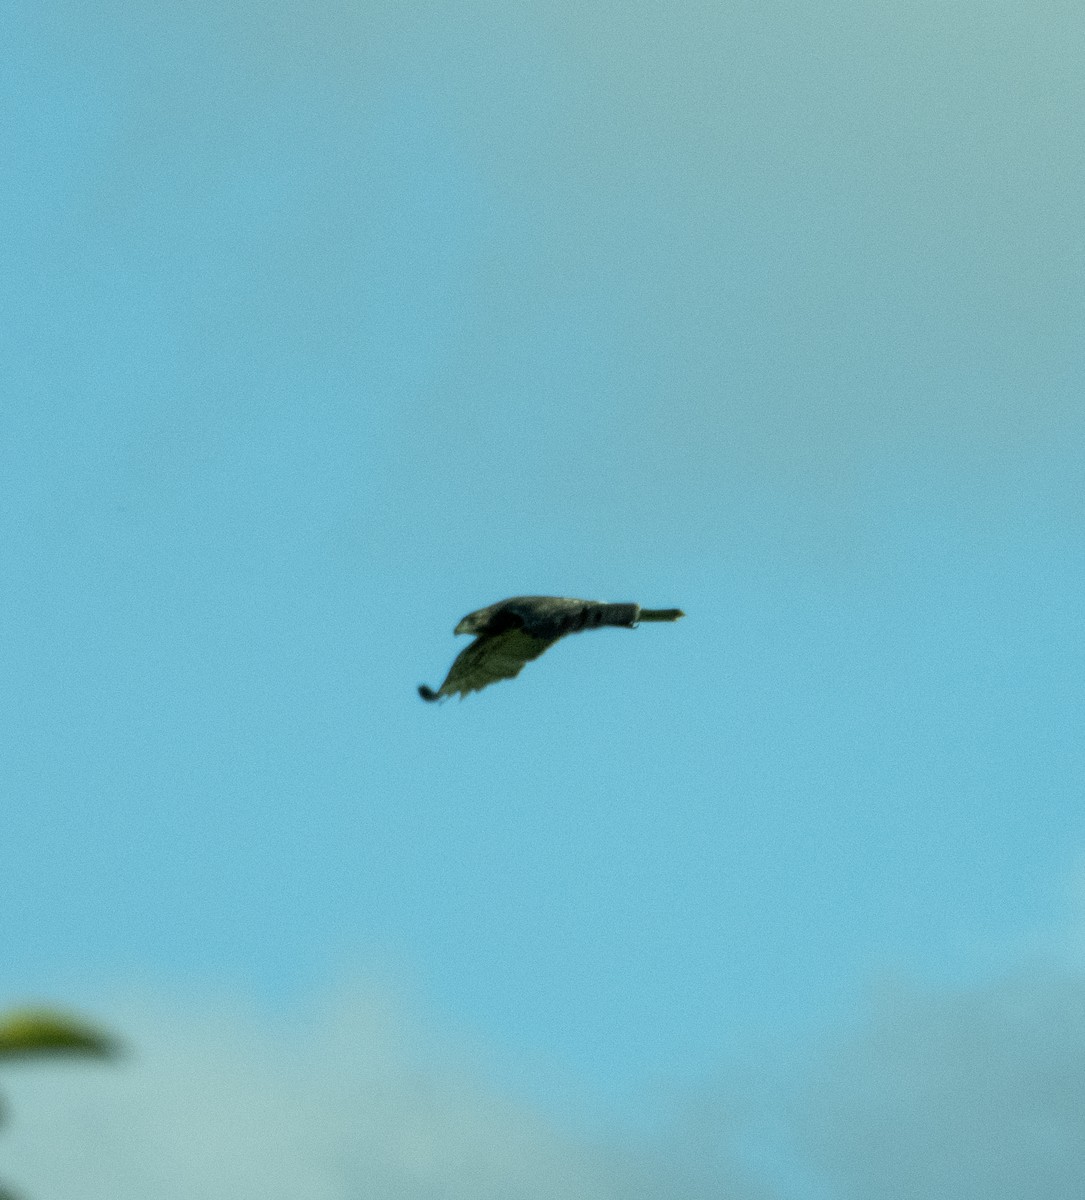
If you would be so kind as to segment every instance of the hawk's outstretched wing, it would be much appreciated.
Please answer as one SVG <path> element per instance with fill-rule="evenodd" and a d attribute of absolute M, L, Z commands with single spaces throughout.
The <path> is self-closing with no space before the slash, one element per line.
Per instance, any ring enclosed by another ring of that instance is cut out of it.
<path fill-rule="evenodd" d="M 556 639 L 544 639 L 533 636 L 518 628 L 492 636 L 480 636 L 463 650 L 454 661 L 444 682 L 436 692 L 424 686 L 418 688 L 424 699 L 434 700 L 458 693 L 463 696 L 500 680 L 515 678 L 526 663 L 540 656 Z"/>

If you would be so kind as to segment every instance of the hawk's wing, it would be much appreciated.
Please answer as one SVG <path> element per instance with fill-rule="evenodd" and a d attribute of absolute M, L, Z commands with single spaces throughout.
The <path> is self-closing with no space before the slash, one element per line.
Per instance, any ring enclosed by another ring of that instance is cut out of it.
<path fill-rule="evenodd" d="M 457 656 L 445 680 L 437 692 L 427 688 L 419 688 L 424 699 L 433 700 L 459 693 L 463 696 L 500 680 L 514 678 L 526 663 L 540 656 L 556 639 L 535 637 L 519 629 L 512 629 L 493 636 L 481 635 Z"/>

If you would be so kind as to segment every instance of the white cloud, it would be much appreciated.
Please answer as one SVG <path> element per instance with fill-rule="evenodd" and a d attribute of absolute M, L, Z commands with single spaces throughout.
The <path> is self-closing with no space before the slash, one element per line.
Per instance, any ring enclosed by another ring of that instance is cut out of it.
<path fill-rule="evenodd" d="M 602 1137 L 584 1119 L 557 1121 L 492 1083 L 483 1056 L 458 1048 L 386 995 L 357 988 L 308 1018 L 275 1018 L 221 998 L 199 1005 L 142 1000 L 113 1006 L 109 1020 L 126 1033 L 133 1052 L 117 1066 L 68 1064 L 8 1066 L 1 1082 L 10 1113 L 0 1144 L 0 1178 L 31 1200 L 300 1200 L 780 1200 L 1070 1200 L 1085 1194 L 1085 981 L 1038 966 L 998 982 L 952 991 L 883 986 L 857 1033 L 822 1052 L 814 1068 L 766 1061 L 723 1087 L 711 1105 L 670 1094 L 665 1105 L 675 1111 L 665 1139 Z M 766 1181 L 753 1178 L 758 1161 Z"/>
<path fill-rule="evenodd" d="M 157 1001 L 115 1006 L 109 1020 L 127 1034 L 132 1054 L 119 1065 L 30 1064 L 5 1071 L 3 1083 L 10 1110 L 0 1152 L 0 1176 L 32 1200 L 300 1200 L 646 1200 L 719 1196 L 747 1200 L 765 1195 L 731 1171 L 725 1181 L 717 1170 L 639 1147 L 620 1147 L 571 1132 L 501 1092 L 394 1004 L 371 994 L 349 996 L 308 1022 L 290 1023 L 219 1001 L 196 1008 Z"/>

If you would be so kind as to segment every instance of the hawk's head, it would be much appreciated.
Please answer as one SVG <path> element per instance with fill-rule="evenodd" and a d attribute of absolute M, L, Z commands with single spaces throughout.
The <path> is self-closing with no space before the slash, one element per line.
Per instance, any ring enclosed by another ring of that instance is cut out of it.
<path fill-rule="evenodd" d="M 457 635 L 477 635 L 483 632 L 493 612 L 492 607 L 473 612 L 464 617 L 457 625 L 454 632 Z"/>
<path fill-rule="evenodd" d="M 506 601 L 473 612 L 464 617 L 455 628 L 455 635 L 495 635 L 523 626 L 523 619 L 517 612 L 507 609 L 510 602 Z"/>

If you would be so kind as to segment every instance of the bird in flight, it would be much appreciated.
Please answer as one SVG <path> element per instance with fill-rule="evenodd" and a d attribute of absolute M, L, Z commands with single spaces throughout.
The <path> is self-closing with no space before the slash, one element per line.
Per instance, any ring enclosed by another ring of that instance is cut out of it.
<path fill-rule="evenodd" d="M 423 684 L 417 689 L 424 700 L 435 701 L 459 693 L 462 697 L 500 680 L 514 678 L 526 663 L 538 657 L 555 642 L 566 635 L 603 626 L 634 628 L 640 622 L 673 622 L 685 615 L 680 609 L 643 609 L 633 603 L 611 603 L 547 596 L 526 596 L 511 598 L 468 614 L 456 625 L 455 634 L 474 634 L 476 639 L 458 655 L 441 687 L 436 691 Z"/>

